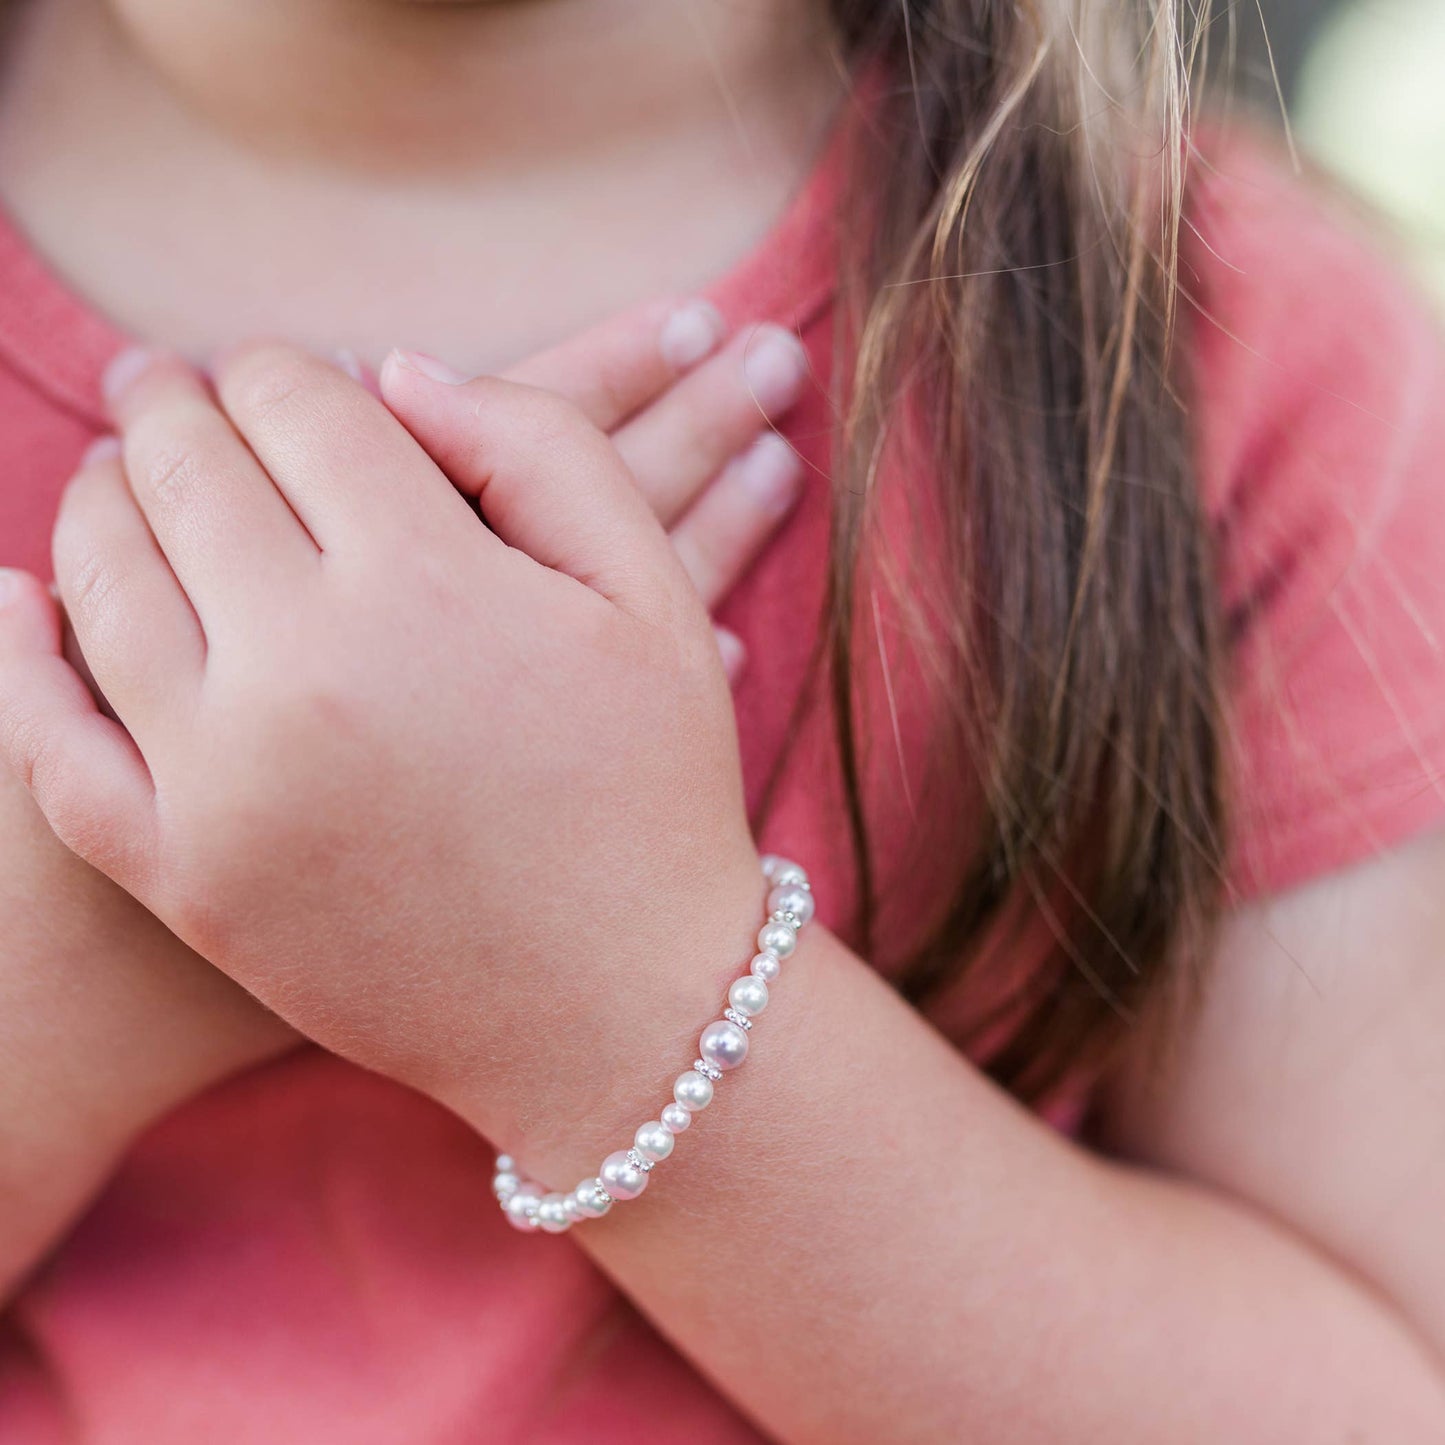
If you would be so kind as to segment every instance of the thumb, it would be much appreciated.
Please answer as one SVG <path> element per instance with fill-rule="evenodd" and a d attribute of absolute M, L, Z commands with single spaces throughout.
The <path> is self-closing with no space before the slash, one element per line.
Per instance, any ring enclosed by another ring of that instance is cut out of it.
<path fill-rule="evenodd" d="M 500 538 L 546 566 L 568 574 L 626 608 L 676 593 L 687 582 L 667 537 L 610 440 L 573 405 L 552 393 L 489 376 L 453 383 L 427 358 L 393 351 L 381 368 L 382 399 L 462 493 L 478 498 L 483 518 Z"/>
<path fill-rule="evenodd" d="M 82 678 L 62 655 L 62 633 L 58 607 L 42 584 L 28 573 L 0 568 L 0 759 L 8 763 L 27 787 L 61 842 L 116 879 L 133 877 L 149 843 L 153 792 L 149 773 L 132 740 L 119 724 L 104 716 Z"/>

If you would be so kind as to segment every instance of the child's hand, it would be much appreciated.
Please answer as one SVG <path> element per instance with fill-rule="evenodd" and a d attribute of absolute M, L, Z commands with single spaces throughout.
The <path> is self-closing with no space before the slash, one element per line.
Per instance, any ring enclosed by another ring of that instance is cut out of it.
<path fill-rule="evenodd" d="M 671 537 L 681 560 L 709 611 L 725 597 L 792 506 L 800 489 L 803 465 L 792 447 L 770 426 L 796 402 L 808 380 L 808 359 L 796 336 L 774 325 L 739 329 L 719 348 L 725 332 L 722 320 L 705 302 L 658 302 L 611 319 L 528 360 L 506 374 L 508 379 L 554 392 L 573 402 L 596 427 L 608 433 L 638 486 Z M 729 679 L 735 680 L 743 661 L 737 638 L 718 633 Z M 416 363 L 450 374 L 437 363 L 418 357 Z"/>
<path fill-rule="evenodd" d="M 186 940 L 321 1044 L 457 1102 L 503 1139 L 536 1109 L 529 1063 L 552 1064 L 543 1040 L 602 1049 L 626 1035 L 669 1040 L 684 1024 L 667 1013 L 670 979 L 693 1028 L 698 985 L 711 989 L 738 960 L 756 921 L 758 880 L 742 802 L 731 707 L 705 611 L 613 446 L 573 408 L 543 393 L 491 379 L 451 388 L 393 361 L 382 384 L 426 451 L 363 389 L 302 353 L 270 345 L 233 354 L 216 376 L 223 411 L 179 362 L 157 360 L 115 400 L 126 458 L 90 465 L 68 492 L 56 534 L 57 575 L 85 655 L 125 730 L 97 713 L 51 645 L 9 655 L 1 680 L 6 746 L 60 837 L 141 899 Z M 564 1127 L 589 1090 L 577 1079 L 544 1121 Z M 488 532 L 438 467 L 480 498 Z"/>

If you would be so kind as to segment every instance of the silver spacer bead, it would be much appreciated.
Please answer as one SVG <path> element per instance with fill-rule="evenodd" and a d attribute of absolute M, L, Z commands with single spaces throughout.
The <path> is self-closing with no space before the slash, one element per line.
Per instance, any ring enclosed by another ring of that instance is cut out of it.
<path fill-rule="evenodd" d="M 632 1148 L 627 1151 L 626 1156 L 630 1165 L 644 1173 L 650 1172 L 654 1166 L 655 1161 L 651 1161 L 644 1158 L 637 1149 Z"/>
<path fill-rule="evenodd" d="M 723 1012 L 723 1017 L 745 1030 L 750 1031 L 753 1025 L 752 1019 L 729 1006 Z"/>
<path fill-rule="evenodd" d="M 590 1196 L 591 1201 L 597 1209 L 597 1213 L 587 1215 L 588 1218 L 599 1217 L 607 1212 L 615 1201 L 598 1178 L 581 1182 L 573 1192 L 579 1199 L 584 1195 Z"/>
<path fill-rule="evenodd" d="M 722 1071 L 711 1063 L 699 1058 L 692 1065 L 693 1070 L 705 1076 L 711 1081 L 716 1082 L 722 1077 Z"/>

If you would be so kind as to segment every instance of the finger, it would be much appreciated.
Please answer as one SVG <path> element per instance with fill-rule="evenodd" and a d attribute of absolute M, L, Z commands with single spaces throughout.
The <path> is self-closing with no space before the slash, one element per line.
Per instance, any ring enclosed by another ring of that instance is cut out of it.
<path fill-rule="evenodd" d="M 746 667 L 746 649 L 741 640 L 729 630 L 719 626 L 714 626 L 714 633 L 724 672 L 730 687 L 736 687 Z"/>
<path fill-rule="evenodd" d="M 137 877 L 152 850 L 154 810 L 150 777 L 135 745 L 120 726 L 102 715 L 82 680 L 60 655 L 61 633 L 58 608 L 38 580 L 26 573 L 0 569 L 0 754 L 28 788 L 58 837 L 70 848 L 118 880 Z"/>
<path fill-rule="evenodd" d="M 714 352 L 725 334 L 725 322 L 714 306 L 700 299 L 681 303 L 656 302 L 613 318 L 508 370 L 505 378 L 566 396 L 600 429 L 609 433 L 673 385 L 679 377 Z"/>
<path fill-rule="evenodd" d="M 125 479 L 116 449 L 93 449 L 63 495 L 52 539 L 52 557 L 57 589 L 89 673 L 119 719 L 141 740 L 156 710 L 180 690 L 198 685 L 207 648 L 202 628 L 190 602 L 152 534 Z"/>
<path fill-rule="evenodd" d="M 376 377 L 362 361 L 356 352 L 349 348 L 340 348 L 335 351 L 333 358 L 336 365 L 342 372 L 360 385 L 371 394 L 380 397 Z"/>
<path fill-rule="evenodd" d="M 671 538 L 683 566 L 707 609 L 711 610 L 731 589 L 792 509 L 801 491 L 802 467 L 796 452 L 785 439 L 769 430 L 756 439 L 751 446 L 724 469 L 672 529 Z"/>
<path fill-rule="evenodd" d="M 686 581 L 661 529 L 609 440 L 568 402 L 552 394 L 496 378 L 481 378 L 459 385 L 448 385 L 415 368 L 412 358 L 393 351 L 381 369 L 381 388 L 387 403 L 462 493 L 479 498 L 482 515 L 500 539 L 546 566 L 562 571 L 627 607 L 658 599 L 660 589 L 685 588 Z"/>
<path fill-rule="evenodd" d="M 227 354 L 215 365 L 216 391 L 230 420 L 322 550 L 395 539 L 398 526 L 404 525 L 412 536 L 448 535 L 468 520 L 468 509 L 428 457 L 380 400 L 338 369 L 299 349 L 279 342 L 250 343 Z"/>
<path fill-rule="evenodd" d="M 116 714 L 95 678 L 81 650 L 78 639 L 62 612 L 62 641 L 61 654 L 64 659 L 75 671 L 95 699 L 101 713 L 115 720 Z M 51 595 L 60 606 L 58 589 L 52 586 Z"/>
<path fill-rule="evenodd" d="M 249 602 L 266 593 L 270 582 L 317 561 L 317 549 L 277 489 L 220 409 L 199 376 L 180 358 L 133 351 L 114 361 L 106 379 L 108 405 L 121 433 L 126 479 L 160 548 L 204 625 L 233 614 L 238 600 Z"/>
<path fill-rule="evenodd" d="M 649 408 L 614 434 L 615 445 L 666 527 L 673 522 L 725 462 L 742 450 L 760 431 L 783 416 L 799 399 L 808 381 L 808 358 L 796 335 L 780 327 L 766 324 L 736 338 L 716 357 L 679 382 Z"/>

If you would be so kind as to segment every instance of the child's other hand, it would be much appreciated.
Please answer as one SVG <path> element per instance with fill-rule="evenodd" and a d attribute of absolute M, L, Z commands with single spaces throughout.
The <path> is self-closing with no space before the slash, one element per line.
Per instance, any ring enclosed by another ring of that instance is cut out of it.
<path fill-rule="evenodd" d="M 711 611 L 727 594 L 794 505 L 803 473 L 798 455 L 770 426 L 797 401 L 808 380 L 807 356 L 794 334 L 772 325 L 740 329 L 723 346 L 724 322 L 708 303 L 695 301 L 681 304 L 661 302 L 615 317 L 517 366 L 506 377 L 565 397 L 611 439 L 672 541 L 705 606 Z M 740 642 L 720 629 L 719 641 L 730 680 L 735 681 L 744 661 Z M 425 357 L 414 357 L 411 364 L 448 376 L 450 369 Z"/>
<path fill-rule="evenodd" d="M 427 451 L 374 398 L 331 368 L 288 348 L 267 345 L 234 353 L 215 378 L 221 406 L 181 363 L 156 359 L 114 401 L 125 455 L 86 467 L 68 491 L 55 536 L 57 578 L 86 658 L 124 728 L 99 714 L 47 634 L 11 643 L 0 668 L 5 747 L 62 840 L 124 885 L 190 943 L 318 1042 L 459 1104 L 502 1140 L 539 1126 L 533 1076 L 631 1015 L 632 1037 L 674 1047 L 754 931 L 759 881 L 743 808 L 731 708 L 704 608 L 613 445 L 574 408 L 547 394 L 492 379 L 451 387 L 392 361 L 383 389 Z M 589 1088 L 580 1085 L 558 1098 L 543 1127 L 575 1125 Z M 480 527 L 451 481 L 477 494 L 492 532 Z M 640 1021 L 630 1007 L 641 995 L 654 1006 Z"/>

